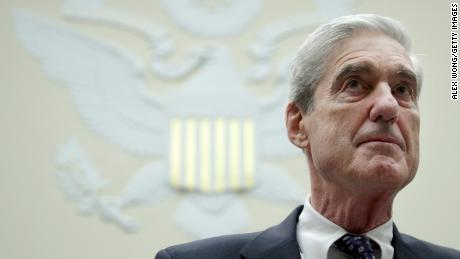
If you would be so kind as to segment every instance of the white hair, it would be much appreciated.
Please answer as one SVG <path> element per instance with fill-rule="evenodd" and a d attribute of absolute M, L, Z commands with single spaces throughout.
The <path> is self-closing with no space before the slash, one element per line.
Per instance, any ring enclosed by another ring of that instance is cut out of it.
<path fill-rule="evenodd" d="M 390 18 L 373 14 L 359 14 L 344 16 L 332 20 L 328 23 L 321 26 L 309 35 L 300 48 L 295 59 L 291 67 L 291 79 L 290 100 L 298 105 L 305 111 L 310 111 L 313 107 L 313 97 L 318 83 L 325 74 L 326 64 L 330 55 L 342 40 L 349 38 L 357 31 L 367 30 L 368 31 L 375 31 L 383 33 L 395 40 L 409 53 L 410 58 L 415 68 L 417 83 L 418 93 L 420 92 L 422 76 L 422 72 L 417 59 L 410 51 L 410 39 L 406 31 L 400 22 Z"/>

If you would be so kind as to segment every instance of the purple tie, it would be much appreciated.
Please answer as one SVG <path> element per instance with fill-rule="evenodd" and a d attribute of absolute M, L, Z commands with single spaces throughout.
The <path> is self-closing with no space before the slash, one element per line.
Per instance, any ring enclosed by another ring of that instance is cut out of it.
<path fill-rule="evenodd" d="M 337 240 L 334 244 L 342 251 L 348 255 L 352 256 L 353 259 L 375 259 L 374 252 L 372 248 L 370 239 L 364 236 L 360 235 L 356 235 L 348 233 L 343 236 Z"/>

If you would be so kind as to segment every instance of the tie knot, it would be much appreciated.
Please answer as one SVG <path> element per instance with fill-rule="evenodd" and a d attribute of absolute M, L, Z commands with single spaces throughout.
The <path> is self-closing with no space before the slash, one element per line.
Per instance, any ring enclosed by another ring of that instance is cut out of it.
<path fill-rule="evenodd" d="M 353 257 L 353 259 L 375 259 L 374 252 L 371 244 L 371 240 L 365 236 L 361 235 L 356 235 L 348 233 L 343 236 L 337 240 L 334 244 L 342 251 L 347 254 Z"/>

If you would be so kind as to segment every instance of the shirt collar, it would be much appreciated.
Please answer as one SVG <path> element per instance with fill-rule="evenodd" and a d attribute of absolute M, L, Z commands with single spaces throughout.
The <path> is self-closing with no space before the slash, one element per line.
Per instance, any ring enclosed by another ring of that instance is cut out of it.
<path fill-rule="evenodd" d="M 310 259 L 327 259 L 328 250 L 335 241 L 348 232 L 317 212 L 311 205 L 308 197 L 306 200 L 303 210 L 299 216 L 296 233 L 299 246 L 303 258 Z M 391 218 L 390 220 L 365 234 L 368 237 L 375 241 L 381 248 L 382 259 L 389 259 L 393 258 L 394 250 L 391 244 L 391 241 L 393 237 L 393 222 Z"/>
<path fill-rule="evenodd" d="M 391 243 L 391 242 L 393 238 L 393 220 L 391 219 L 385 223 L 370 231 L 364 234 L 368 237 L 375 241 L 380 247 L 382 255 L 382 259 L 392 259 L 394 254 L 394 249 Z"/>

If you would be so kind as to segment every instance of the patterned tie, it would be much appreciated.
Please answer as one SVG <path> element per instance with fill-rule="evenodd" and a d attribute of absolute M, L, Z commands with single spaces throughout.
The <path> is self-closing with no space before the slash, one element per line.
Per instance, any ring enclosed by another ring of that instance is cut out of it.
<path fill-rule="evenodd" d="M 343 236 L 337 240 L 334 244 L 342 251 L 348 255 L 352 256 L 353 259 L 375 259 L 374 252 L 372 248 L 370 239 L 364 236 L 360 235 L 356 235 L 348 233 Z"/>

